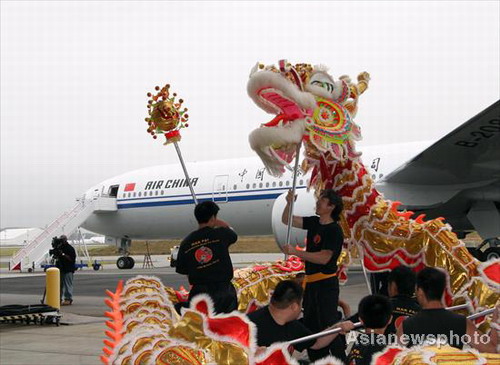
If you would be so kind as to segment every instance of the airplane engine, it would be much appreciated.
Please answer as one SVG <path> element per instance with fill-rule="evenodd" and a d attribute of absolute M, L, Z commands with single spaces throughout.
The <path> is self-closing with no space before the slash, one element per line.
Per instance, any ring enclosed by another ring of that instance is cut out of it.
<path fill-rule="evenodd" d="M 280 247 L 286 243 L 287 225 L 283 224 L 281 219 L 283 210 L 284 210 L 286 203 L 286 197 L 287 193 L 283 193 L 274 202 L 272 210 L 272 228 L 276 241 Z M 315 215 L 315 198 L 312 190 L 308 193 L 304 188 L 296 191 L 297 199 L 295 202 L 293 211 L 294 215 L 303 216 L 308 216 Z M 292 227 L 290 243 L 293 245 L 305 246 L 306 231 L 301 229 L 293 228 Z"/>

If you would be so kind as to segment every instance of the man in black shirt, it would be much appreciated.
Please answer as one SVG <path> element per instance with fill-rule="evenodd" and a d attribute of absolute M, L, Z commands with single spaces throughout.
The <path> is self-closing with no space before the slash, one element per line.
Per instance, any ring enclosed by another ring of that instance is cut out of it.
<path fill-rule="evenodd" d="M 73 301 L 72 297 L 73 293 L 73 277 L 75 269 L 76 256 L 76 252 L 74 248 L 69 244 L 65 235 L 63 235 L 59 238 L 61 242 L 60 246 L 56 250 L 56 266 L 60 271 L 60 293 L 62 301 L 60 305 L 71 305 Z"/>
<path fill-rule="evenodd" d="M 189 295 L 189 302 L 196 295 L 204 293 L 208 294 L 214 302 L 214 309 L 216 313 L 228 313 L 238 308 L 237 297 L 235 289 L 231 282 L 233 275 L 233 268 L 228 247 L 237 241 L 237 235 L 226 222 L 216 218 L 219 208 L 214 202 L 206 201 L 196 205 L 194 214 L 199 224 L 199 229 L 191 233 L 183 240 L 179 248 L 176 270 L 179 274 L 188 275 L 189 282 L 192 286 Z"/>
<path fill-rule="evenodd" d="M 343 206 L 341 197 L 332 190 L 324 190 L 317 201 L 316 206 L 316 216 L 307 217 L 293 216 L 292 226 L 307 230 L 307 240 L 306 251 L 300 251 L 289 245 L 283 247 L 284 253 L 297 256 L 305 261 L 304 321 L 305 325 L 313 332 L 320 332 L 340 319 L 340 314 L 337 309 L 339 297 L 339 284 L 337 276 L 337 261 L 343 247 L 343 234 L 342 229 L 338 223 Z M 316 361 L 331 354 L 341 359 L 345 359 L 345 346 L 339 337 L 329 348 L 324 348 L 318 351 L 311 349 L 307 351 L 311 361 Z M 282 222 L 287 225 L 291 201 L 295 198 L 290 190 L 287 197 L 287 204 L 282 215 Z"/>
<path fill-rule="evenodd" d="M 374 354 L 382 350 L 388 345 L 389 338 L 385 333 L 386 327 L 390 324 L 392 307 L 387 297 L 380 295 L 370 295 L 363 298 L 359 304 L 358 310 L 359 318 L 365 327 L 365 333 L 359 334 L 354 345 L 351 350 L 348 356 L 348 365 L 370 365 Z"/>
<path fill-rule="evenodd" d="M 307 336 L 313 333 L 301 323 L 298 318 L 301 313 L 302 305 L 303 290 L 301 286 L 292 280 L 286 280 L 279 283 L 276 287 L 270 300 L 270 304 L 248 315 L 249 319 L 257 326 L 257 341 L 259 347 L 268 347 L 277 342 L 284 342 Z M 328 346 L 338 335 L 334 334 L 296 344 L 292 347 L 296 350 L 300 352 L 307 348 L 318 349 Z M 341 327 L 344 332 L 351 330 L 353 326 L 352 322 L 342 322 L 333 327 Z"/>
<path fill-rule="evenodd" d="M 491 352 L 495 353 L 497 350 L 497 331 L 493 330 L 489 340 L 485 342 L 484 338 L 473 323 L 464 316 L 446 310 L 442 304 L 442 300 L 446 285 L 446 276 L 444 272 L 435 268 L 427 267 L 419 272 L 417 276 L 416 293 L 417 299 L 423 309 L 414 316 L 405 320 L 397 330 L 398 339 L 400 343 L 409 347 L 416 345 L 422 345 L 426 343 L 438 344 L 443 345 L 445 342 L 451 346 L 461 349 L 466 339 L 470 346 L 481 352 Z"/>
<path fill-rule="evenodd" d="M 416 275 L 409 267 L 403 266 L 398 266 L 391 271 L 388 276 L 388 291 L 392 308 L 392 319 L 386 331 L 386 334 L 395 334 L 397 329 L 406 318 L 414 315 L 420 311 L 420 306 L 414 297 L 415 293 Z"/>

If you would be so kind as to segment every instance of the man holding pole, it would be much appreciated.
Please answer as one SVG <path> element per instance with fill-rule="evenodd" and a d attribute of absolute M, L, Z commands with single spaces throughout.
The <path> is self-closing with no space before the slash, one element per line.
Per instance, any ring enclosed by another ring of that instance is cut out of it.
<path fill-rule="evenodd" d="M 305 261 L 305 268 L 306 276 L 304 282 L 305 286 L 304 299 L 304 324 L 314 333 L 321 331 L 338 321 L 339 282 L 337 276 L 337 261 L 342 249 L 343 241 L 343 233 L 338 221 L 343 208 L 342 199 L 332 190 L 324 190 L 317 201 L 316 206 L 316 216 L 306 217 L 292 216 L 292 222 L 293 227 L 307 230 L 307 242 L 306 251 L 300 251 L 288 244 L 283 247 L 284 253 L 297 256 Z M 338 342 L 339 338 L 330 345 L 332 346 L 317 350 L 309 349 L 308 354 L 311 361 L 315 361 L 331 354 L 345 360 L 343 344 Z M 296 198 L 291 190 L 286 197 L 287 203 L 282 215 L 283 224 L 289 224 L 290 207 Z"/>
<path fill-rule="evenodd" d="M 417 276 L 416 291 L 417 300 L 422 307 L 421 311 L 412 317 L 405 320 L 397 330 L 397 336 L 400 343 L 409 347 L 424 344 L 428 342 L 433 342 L 439 345 L 447 344 L 460 349 L 466 344 L 481 352 L 496 353 L 498 340 L 498 308 L 495 309 L 492 324 L 492 329 L 490 336 L 482 334 L 471 320 L 464 316 L 446 310 L 442 301 L 447 283 L 446 274 L 437 268 L 427 267 L 419 272 Z"/>
<path fill-rule="evenodd" d="M 237 241 L 237 235 L 226 222 L 216 218 L 219 208 L 215 202 L 205 201 L 196 205 L 194 213 L 199 225 L 198 229 L 187 236 L 180 244 L 176 268 L 176 272 L 188 276 L 189 282 L 192 286 L 189 296 L 189 301 L 198 294 L 208 294 L 214 302 L 214 309 L 216 313 L 229 313 L 238 307 L 236 290 L 231 282 L 233 275 L 233 268 L 228 247 Z"/>
<path fill-rule="evenodd" d="M 304 326 L 298 319 L 301 313 L 303 294 L 303 290 L 301 286 L 292 280 L 286 280 L 279 283 L 276 287 L 270 300 L 270 304 L 260 309 L 249 314 L 248 317 L 257 326 L 257 343 L 259 347 L 268 347 L 277 342 L 282 342 L 289 341 L 311 335 L 311 331 Z M 298 343 L 292 347 L 301 353 L 306 348 L 318 349 L 326 347 L 341 333 L 347 332 L 354 328 L 352 322 L 348 321 L 339 323 L 334 326 L 341 329 L 340 333 L 331 334 L 315 339 Z"/>

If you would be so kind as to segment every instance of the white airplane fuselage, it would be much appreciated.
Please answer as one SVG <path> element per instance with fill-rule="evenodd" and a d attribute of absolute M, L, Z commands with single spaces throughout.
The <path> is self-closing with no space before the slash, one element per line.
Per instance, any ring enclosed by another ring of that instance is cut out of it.
<path fill-rule="evenodd" d="M 94 232 L 117 238 L 127 236 L 131 239 L 155 240 L 182 237 L 198 227 L 193 214 L 194 205 L 187 182 L 180 164 L 155 166 L 129 172 L 106 180 L 94 186 L 85 193 L 86 199 L 109 196 L 116 197 L 118 211 L 105 213 L 93 213 L 81 227 Z M 187 168 L 198 200 L 214 200 L 220 207 L 219 217 L 229 222 L 239 235 L 268 235 L 273 233 L 272 224 L 272 211 L 276 199 L 292 187 L 293 173 L 287 170 L 281 178 L 275 178 L 267 173 L 258 157 L 238 159 L 187 163 Z M 427 147 L 431 142 L 416 142 L 412 143 L 365 147 L 361 150 L 363 154 L 362 159 L 375 180 L 378 180 Z M 298 175 L 297 187 L 299 194 L 305 194 L 309 176 Z M 297 209 L 314 213 L 314 204 L 312 199 L 303 200 L 308 207 L 301 207 L 298 200 Z"/>

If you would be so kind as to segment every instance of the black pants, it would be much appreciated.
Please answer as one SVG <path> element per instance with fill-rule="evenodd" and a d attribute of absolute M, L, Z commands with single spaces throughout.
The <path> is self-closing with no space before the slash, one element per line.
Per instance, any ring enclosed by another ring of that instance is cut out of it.
<path fill-rule="evenodd" d="M 337 308 L 339 297 L 339 284 L 337 276 L 327 279 L 307 284 L 304 294 L 304 323 L 306 327 L 314 333 L 320 332 L 330 326 L 337 322 L 341 319 L 341 315 Z M 345 342 L 342 336 L 338 336 L 330 345 L 322 349 L 316 350 L 308 349 L 308 355 L 311 362 L 321 359 L 331 354 L 344 362 L 346 358 L 345 351 Z"/>
<path fill-rule="evenodd" d="M 218 282 L 220 283 L 197 284 L 193 285 L 190 291 L 189 296 L 189 303 L 192 298 L 199 294 L 208 294 L 214 302 L 214 309 L 215 313 L 229 313 L 238 309 L 238 304 L 236 291 L 234 287 L 231 282 Z"/>

